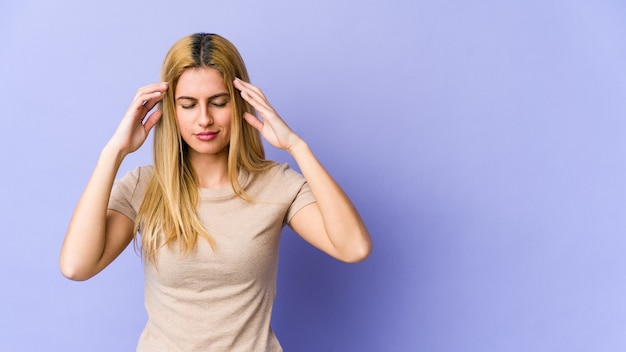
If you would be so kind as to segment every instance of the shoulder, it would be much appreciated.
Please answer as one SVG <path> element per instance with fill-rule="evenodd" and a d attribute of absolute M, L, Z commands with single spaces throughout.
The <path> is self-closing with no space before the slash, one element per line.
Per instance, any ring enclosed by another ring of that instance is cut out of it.
<path fill-rule="evenodd" d="M 299 183 L 304 182 L 304 178 L 298 171 L 291 168 L 289 164 L 285 163 L 281 164 L 274 162 L 272 162 L 271 166 L 266 170 L 260 173 L 258 177 L 266 182 L 287 184 L 295 182 Z"/>
<path fill-rule="evenodd" d="M 140 166 L 133 169 L 129 171 L 116 181 L 116 187 L 124 190 L 133 194 L 139 193 L 143 193 L 147 187 L 154 174 L 154 170 L 153 166 L 150 165 L 146 166 Z"/>
<path fill-rule="evenodd" d="M 152 166 L 142 166 L 129 171 L 120 178 L 116 180 L 109 199 L 109 208 L 125 215 L 132 220 L 134 220 L 150 181 L 154 173 Z"/>
<path fill-rule="evenodd" d="M 297 192 L 306 182 L 301 174 L 297 171 L 293 169 L 287 164 L 281 164 L 274 162 L 265 170 L 257 173 L 251 174 L 245 187 L 247 192 L 254 197 L 258 197 L 271 195 L 278 197 L 290 197 Z"/>
<path fill-rule="evenodd" d="M 152 165 L 147 165 L 145 166 L 139 166 L 127 172 L 120 178 L 117 180 L 120 181 L 132 180 L 138 182 L 149 181 L 154 174 L 154 169 Z"/>

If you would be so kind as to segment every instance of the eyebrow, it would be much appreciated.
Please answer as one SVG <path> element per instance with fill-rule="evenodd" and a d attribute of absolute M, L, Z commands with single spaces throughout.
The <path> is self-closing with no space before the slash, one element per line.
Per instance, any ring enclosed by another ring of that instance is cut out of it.
<path fill-rule="evenodd" d="M 221 93 L 218 93 L 208 98 L 209 102 L 210 101 L 223 96 L 229 96 L 229 94 L 225 92 Z M 197 101 L 198 99 L 193 97 L 185 96 L 181 96 L 176 98 L 176 101 L 181 100 L 190 100 Z"/>

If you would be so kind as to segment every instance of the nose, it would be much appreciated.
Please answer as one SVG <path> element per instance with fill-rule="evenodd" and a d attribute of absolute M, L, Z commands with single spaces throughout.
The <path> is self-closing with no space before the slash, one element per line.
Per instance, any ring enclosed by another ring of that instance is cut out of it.
<path fill-rule="evenodd" d="M 213 124 L 214 120 L 210 111 L 209 107 L 205 106 L 200 109 L 200 115 L 198 121 L 199 125 L 205 127 L 205 126 L 209 126 Z"/>

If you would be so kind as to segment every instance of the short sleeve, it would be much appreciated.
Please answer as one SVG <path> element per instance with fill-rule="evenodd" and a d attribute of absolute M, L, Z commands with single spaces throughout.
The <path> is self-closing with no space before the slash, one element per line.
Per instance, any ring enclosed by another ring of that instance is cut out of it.
<path fill-rule="evenodd" d="M 139 167 L 131 171 L 130 171 L 120 179 L 116 180 L 111 192 L 108 207 L 110 209 L 118 212 L 126 216 L 133 221 L 135 221 L 139 207 L 141 203 L 152 174 L 152 169 L 149 167 Z"/>
<path fill-rule="evenodd" d="M 292 187 L 296 190 L 295 196 L 288 210 L 285 218 L 285 222 L 288 223 L 297 212 L 306 206 L 316 201 L 305 179 L 301 174 L 285 165 L 283 165 L 283 175 L 285 176 L 288 189 Z"/>

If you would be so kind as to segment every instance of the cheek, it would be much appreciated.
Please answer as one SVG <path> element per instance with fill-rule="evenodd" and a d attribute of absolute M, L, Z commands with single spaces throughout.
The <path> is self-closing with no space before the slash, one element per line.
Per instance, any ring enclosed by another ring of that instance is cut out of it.
<path fill-rule="evenodd" d="M 232 118 L 232 112 L 230 108 L 226 107 L 219 111 L 220 120 L 221 120 L 224 125 L 227 121 L 229 123 Z"/>
<path fill-rule="evenodd" d="M 232 133 L 232 120 L 229 118 L 226 124 L 226 127 L 228 131 L 228 137 L 230 140 Z"/>
<path fill-rule="evenodd" d="M 176 112 L 176 122 L 180 131 L 185 130 L 188 124 L 189 119 L 188 112 L 182 111 L 180 110 L 182 109 L 177 109 Z"/>
<path fill-rule="evenodd" d="M 232 119 L 232 115 L 230 111 L 229 111 L 221 114 L 220 115 L 220 124 L 226 128 L 230 130 L 231 128 Z"/>

